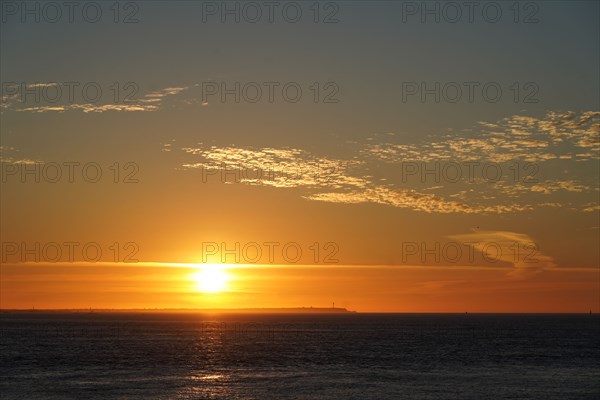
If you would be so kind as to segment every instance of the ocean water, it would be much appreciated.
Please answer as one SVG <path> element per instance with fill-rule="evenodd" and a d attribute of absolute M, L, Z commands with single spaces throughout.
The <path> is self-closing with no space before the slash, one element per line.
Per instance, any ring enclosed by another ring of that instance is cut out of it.
<path fill-rule="evenodd" d="M 226 315 L 126 313 L 62 313 L 24 312 L 0 314 L 0 399 L 368 399 L 600 399 L 600 318 L 596 315 L 503 315 L 365 314 L 279 315 Z"/>

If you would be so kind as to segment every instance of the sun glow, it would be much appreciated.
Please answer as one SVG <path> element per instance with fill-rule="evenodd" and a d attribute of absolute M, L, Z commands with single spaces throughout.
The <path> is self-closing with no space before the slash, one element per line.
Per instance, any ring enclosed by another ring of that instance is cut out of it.
<path fill-rule="evenodd" d="M 207 265 L 202 267 L 199 271 L 192 274 L 192 280 L 195 281 L 195 286 L 198 291 L 205 293 L 217 293 L 226 290 L 229 279 L 230 281 L 230 276 L 225 271 L 224 265 Z"/>

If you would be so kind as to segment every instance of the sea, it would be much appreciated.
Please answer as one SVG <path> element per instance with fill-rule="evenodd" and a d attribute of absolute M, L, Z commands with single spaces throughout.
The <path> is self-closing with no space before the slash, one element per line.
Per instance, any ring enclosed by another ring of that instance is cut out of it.
<path fill-rule="evenodd" d="M 116 312 L 2 312 L 0 316 L 0 399 L 319 399 L 477 399 L 600 399 L 600 319 L 598 315 L 466 314 L 228 314 Z"/>

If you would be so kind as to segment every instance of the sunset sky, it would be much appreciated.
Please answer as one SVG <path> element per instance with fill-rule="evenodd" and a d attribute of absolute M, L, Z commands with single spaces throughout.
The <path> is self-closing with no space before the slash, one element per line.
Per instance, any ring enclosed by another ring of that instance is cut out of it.
<path fill-rule="evenodd" d="M 148 1 L 121 11 L 117 24 L 107 1 L 98 23 L 86 22 L 76 11 L 74 23 L 25 20 L 3 7 L 0 44 L 1 101 L 1 308 L 215 308 L 332 306 L 367 312 L 600 312 L 599 101 L 599 2 L 590 1 L 536 1 L 537 10 L 520 3 L 519 14 L 504 1 L 500 20 L 490 23 L 477 8 L 470 23 L 466 10 L 458 23 L 412 12 L 403 1 L 345 1 L 320 4 L 318 17 L 308 2 L 299 2 L 303 13 L 297 22 L 289 22 L 275 9 L 273 21 L 252 22 L 213 12 L 212 2 Z M 138 22 L 122 23 L 126 15 Z"/>

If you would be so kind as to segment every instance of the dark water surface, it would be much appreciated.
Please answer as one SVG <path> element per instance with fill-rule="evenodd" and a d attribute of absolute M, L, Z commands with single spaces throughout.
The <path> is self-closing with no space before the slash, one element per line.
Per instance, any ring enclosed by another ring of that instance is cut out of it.
<path fill-rule="evenodd" d="M 478 399 L 600 399 L 600 318 L 596 315 L 512 315 L 356 314 L 322 315 L 225 315 L 125 313 L 11 313 L 0 314 L 0 399 L 9 399 Z"/>

